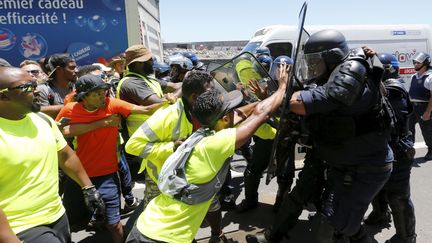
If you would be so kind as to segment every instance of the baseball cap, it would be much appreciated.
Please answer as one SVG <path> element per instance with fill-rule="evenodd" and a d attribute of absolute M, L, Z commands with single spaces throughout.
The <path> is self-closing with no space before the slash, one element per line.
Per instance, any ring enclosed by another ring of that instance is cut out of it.
<path fill-rule="evenodd" d="M 239 90 L 235 90 L 230 92 L 221 94 L 220 96 L 223 102 L 221 106 L 217 107 L 211 114 L 205 118 L 205 121 L 199 121 L 204 125 L 208 125 L 212 126 L 221 118 L 235 108 L 241 104 L 243 100 L 243 95 Z M 214 90 L 212 91 L 208 91 L 211 92 L 221 92 L 219 91 Z"/>
<path fill-rule="evenodd" d="M 98 66 L 100 67 L 102 71 L 107 72 L 111 71 L 113 69 L 109 67 L 108 67 L 101 63 L 93 63 L 92 65 Z"/>
<path fill-rule="evenodd" d="M 128 65 L 134 62 L 145 62 L 151 59 L 152 57 L 152 53 L 143 45 L 134 45 L 125 50 L 125 59 L 126 63 L 124 64 Z"/>
<path fill-rule="evenodd" d="M 95 75 L 89 74 L 88 74 L 81 77 L 76 81 L 75 85 L 76 91 L 75 100 L 79 101 L 88 93 L 95 90 L 102 89 L 106 89 L 111 88 L 109 84 L 104 82 L 101 77 Z"/>
<path fill-rule="evenodd" d="M 53 73 L 55 73 L 57 67 L 64 67 L 70 62 L 75 62 L 75 59 L 70 56 L 70 54 L 66 53 L 62 53 L 58 54 L 53 54 L 48 60 L 47 64 L 49 71 L 50 72 L 48 76 L 51 77 Z"/>

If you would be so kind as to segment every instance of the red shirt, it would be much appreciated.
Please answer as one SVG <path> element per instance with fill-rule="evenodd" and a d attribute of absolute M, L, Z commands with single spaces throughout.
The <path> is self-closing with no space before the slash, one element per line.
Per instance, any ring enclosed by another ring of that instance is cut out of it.
<path fill-rule="evenodd" d="M 77 146 L 76 151 L 89 177 L 101 176 L 115 173 L 118 169 L 117 145 L 118 139 L 118 127 L 103 127 L 77 136 Z M 106 106 L 90 113 L 83 107 L 82 103 L 71 102 L 62 108 L 57 117 L 56 121 L 60 120 L 63 117 L 67 117 L 71 119 L 69 124 L 82 123 L 87 123 L 99 120 L 113 114 L 118 114 L 126 118 L 131 112 L 133 104 L 114 98 L 106 98 Z"/>

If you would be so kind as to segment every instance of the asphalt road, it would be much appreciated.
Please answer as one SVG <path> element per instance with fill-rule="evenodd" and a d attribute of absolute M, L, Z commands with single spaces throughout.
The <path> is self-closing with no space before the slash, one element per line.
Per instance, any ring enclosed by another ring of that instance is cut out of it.
<path fill-rule="evenodd" d="M 428 243 L 432 242 L 432 211 L 429 204 L 432 200 L 432 161 L 426 162 L 422 159 L 426 151 L 422 138 L 417 135 L 416 150 L 416 162 L 412 170 L 411 185 L 412 195 L 412 199 L 415 206 L 417 240 L 418 243 Z M 272 207 L 277 189 L 277 184 L 275 178 L 269 185 L 265 185 L 265 177 L 264 175 L 259 190 L 259 198 L 260 204 L 258 208 L 247 213 L 242 214 L 238 214 L 232 211 L 223 212 L 223 225 L 225 234 L 235 242 L 245 242 L 245 235 L 263 230 L 266 227 L 270 225 L 276 215 L 272 211 Z M 290 233 L 291 239 L 284 242 L 307 243 L 311 242 L 310 234 L 308 230 L 309 226 L 307 219 L 309 212 L 306 208 L 301 215 L 299 223 Z M 238 204 L 244 197 L 243 190 L 243 180 L 242 173 L 238 173 L 244 169 L 245 163 L 241 156 L 235 156 L 233 166 L 235 170 L 233 173 L 233 190 Z M 72 240 L 77 243 L 100 242 L 110 242 L 108 231 L 88 231 L 82 230 L 77 232 L 72 232 Z M 392 224 L 384 228 L 372 227 L 367 228 L 369 234 L 373 236 L 376 241 L 380 243 L 391 237 L 395 232 Z M 208 238 L 210 234 L 210 230 L 208 226 L 203 224 L 196 237 L 199 242 L 208 242 Z M 122 220 L 126 230 L 129 230 L 137 216 L 138 211 Z M 144 186 L 141 184 L 137 184 L 134 189 L 135 196 L 142 198 Z"/>

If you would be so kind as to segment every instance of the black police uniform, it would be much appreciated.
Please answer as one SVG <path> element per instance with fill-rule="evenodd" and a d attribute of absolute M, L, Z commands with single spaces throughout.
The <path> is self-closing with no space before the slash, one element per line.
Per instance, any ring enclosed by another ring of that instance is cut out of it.
<path fill-rule="evenodd" d="M 327 178 L 328 182 L 322 215 L 324 224 L 319 223 L 316 232 L 318 238 L 326 237 L 321 234 L 323 227 L 334 228 L 335 232 L 348 236 L 353 236 L 360 231 L 360 225 L 369 203 L 382 187 L 389 177 L 391 169 L 392 153 L 388 146 L 388 136 L 385 125 L 379 115 L 381 111 L 380 102 L 379 88 L 373 80 L 367 78 L 367 70 L 361 60 L 348 60 L 336 68 L 325 85 L 309 91 L 302 91 L 300 96 L 305 105 L 306 111 L 309 116 L 311 134 L 314 141 L 313 145 L 319 156 L 327 162 L 329 167 Z M 326 236 L 332 236 L 328 232 Z"/>
<path fill-rule="evenodd" d="M 390 145 L 394 153 L 393 170 L 389 180 L 383 189 L 375 198 L 372 203 L 373 207 L 373 211 L 365 221 L 366 224 L 389 223 L 390 217 L 390 213 L 387 206 L 390 204 L 396 230 L 396 233 L 387 243 L 399 242 L 416 243 L 414 207 L 410 197 L 410 178 L 411 170 L 414 160 L 415 151 L 413 142 L 409 139 L 408 119 L 413 109 L 407 92 L 404 87 L 402 79 L 393 79 L 388 79 L 384 82 L 387 92 L 387 97 L 393 108 L 397 121 L 391 135 Z"/>
<path fill-rule="evenodd" d="M 388 128 L 392 117 L 383 104 L 379 89 L 379 77 L 369 68 L 369 64 L 364 58 L 358 57 L 348 58 L 349 50 L 344 37 L 341 33 L 333 30 L 324 30 L 313 34 L 306 42 L 304 46 L 305 59 L 308 64 L 308 74 L 313 74 L 319 84 L 323 85 L 307 90 L 300 91 L 298 98 L 303 104 L 305 109 L 305 117 L 311 136 L 314 157 L 326 162 L 327 172 L 327 181 L 325 190 L 318 213 L 313 218 L 311 231 L 316 242 L 334 242 L 334 237 L 336 233 L 354 240 L 362 240 L 367 237 L 361 229 L 361 222 L 370 202 L 381 189 L 390 176 L 393 154 L 388 145 L 389 135 Z M 250 242 L 279 242 L 282 232 L 277 232 L 278 228 L 274 225 L 264 233 L 265 239 L 261 237 L 255 237 L 245 238 Z M 285 197 L 276 222 L 280 222 L 286 207 Z"/>
<path fill-rule="evenodd" d="M 258 189 L 263 172 L 268 167 L 274 139 L 264 139 L 254 136 L 253 138 L 254 144 L 252 147 L 252 152 L 251 156 L 247 161 L 247 166 L 244 175 L 245 198 L 237 207 L 237 213 L 245 212 L 258 206 Z M 279 166 L 277 176 L 278 190 L 274 208 L 274 212 L 278 211 L 283 195 L 286 191 L 290 191 L 294 176 L 294 163 L 286 163 Z"/>

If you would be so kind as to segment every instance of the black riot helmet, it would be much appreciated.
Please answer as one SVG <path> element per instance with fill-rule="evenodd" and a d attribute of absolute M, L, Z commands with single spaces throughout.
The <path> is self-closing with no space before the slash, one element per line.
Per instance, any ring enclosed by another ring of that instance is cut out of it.
<path fill-rule="evenodd" d="M 306 81 L 307 80 L 320 77 L 324 74 L 331 71 L 337 65 L 343 62 L 347 57 L 349 53 L 349 48 L 346 42 L 344 35 L 338 31 L 334 30 L 322 30 L 311 35 L 305 43 L 304 48 L 304 60 L 306 68 L 306 72 L 303 77 Z"/>
<path fill-rule="evenodd" d="M 392 78 L 396 78 L 396 79 L 400 77 L 399 74 L 399 63 L 396 57 L 393 55 L 389 53 L 380 53 L 376 56 L 378 56 L 378 58 L 383 65 L 384 70 L 383 79 L 384 80 L 386 80 Z"/>

